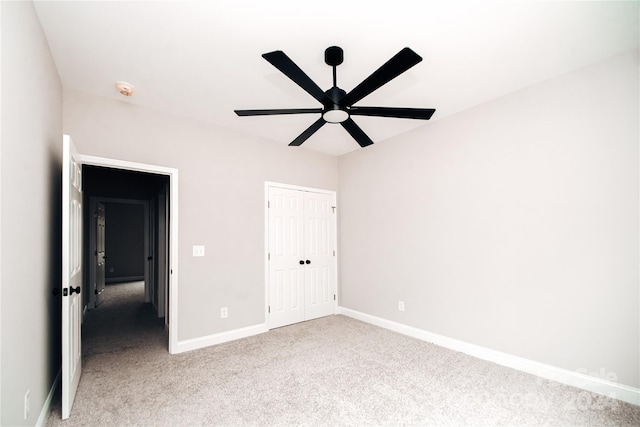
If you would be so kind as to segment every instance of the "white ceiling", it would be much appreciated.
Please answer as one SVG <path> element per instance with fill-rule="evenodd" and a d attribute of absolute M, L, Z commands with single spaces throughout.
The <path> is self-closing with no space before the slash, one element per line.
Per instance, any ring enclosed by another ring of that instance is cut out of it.
<path fill-rule="evenodd" d="M 315 115 L 236 117 L 233 109 L 294 108 L 320 107 L 316 101 L 261 57 L 262 53 L 283 49 L 323 90 L 332 86 L 332 69 L 324 63 L 324 48 L 336 44 L 344 49 L 345 61 L 338 68 L 338 86 L 348 91 L 404 47 L 409 46 L 425 60 L 360 101 L 357 105 L 436 108 L 433 121 L 639 46 L 639 2 L 479 1 L 372 0 L 366 1 L 328 0 L 313 3 L 299 0 L 255 0 L 211 1 L 106 1 L 54 1 L 34 2 L 64 86 L 209 122 L 287 144 L 319 117 Z M 420 126 L 429 126 L 426 121 L 358 116 L 354 119 L 377 144 Z M 341 126 L 326 124 L 302 146 L 337 156 L 360 148 Z M 126 99 L 113 86 L 121 79 L 135 85 L 136 94 Z"/>

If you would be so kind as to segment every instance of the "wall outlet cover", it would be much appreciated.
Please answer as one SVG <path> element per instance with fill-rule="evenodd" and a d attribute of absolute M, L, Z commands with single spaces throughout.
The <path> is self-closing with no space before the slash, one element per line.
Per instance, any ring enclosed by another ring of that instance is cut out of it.
<path fill-rule="evenodd" d="M 24 420 L 27 420 L 29 416 L 30 410 L 30 390 L 27 390 L 24 397 Z"/>

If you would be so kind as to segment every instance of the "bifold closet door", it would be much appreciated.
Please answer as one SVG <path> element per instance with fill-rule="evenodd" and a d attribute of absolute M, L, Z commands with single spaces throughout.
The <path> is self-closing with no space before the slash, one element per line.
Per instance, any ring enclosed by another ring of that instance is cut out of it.
<path fill-rule="evenodd" d="M 268 260 L 269 328 L 275 328 L 335 313 L 334 233 L 333 200 L 332 195 L 273 187 L 269 187 L 268 238 Z"/>
<path fill-rule="evenodd" d="M 302 192 L 298 191 L 278 188 L 269 188 L 269 327 L 274 328 L 298 322 L 305 320 L 304 305 L 304 264 L 299 264 L 304 258 L 304 228 L 303 215 L 304 205 Z"/>
<path fill-rule="evenodd" d="M 305 320 L 326 316 L 334 313 L 335 307 L 333 279 L 334 275 L 333 234 L 333 196 L 326 194 L 304 192 L 304 229 L 305 261 L 310 261 L 305 266 Z"/>

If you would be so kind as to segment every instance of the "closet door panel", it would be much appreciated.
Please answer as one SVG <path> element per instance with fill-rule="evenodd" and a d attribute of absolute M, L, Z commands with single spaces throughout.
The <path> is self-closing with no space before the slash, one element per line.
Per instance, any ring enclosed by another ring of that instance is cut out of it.
<path fill-rule="evenodd" d="M 305 320 L 304 279 L 304 264 L 299 264 L 304 258 L 304 246 L 303 195 L 298 191 L 270 187 L 269 192 L 269 314 L 269 327 L 274 328 L 298 322 Z"/>
<path fill-rule="evenodd" d="M 306 259 L 310 262 L 306 264 L 305 277 L 305 319 L 307 320 L 332 314 L 335 312 L 334 253 L 334 238 L 335 216 L 333 205 L 334 199 L 332 195 L 307 192 L 304 196 L 304 242 Z"/>

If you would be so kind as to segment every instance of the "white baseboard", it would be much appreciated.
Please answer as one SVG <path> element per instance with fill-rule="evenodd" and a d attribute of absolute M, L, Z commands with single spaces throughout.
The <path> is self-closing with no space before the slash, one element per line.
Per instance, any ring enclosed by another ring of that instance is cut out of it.
<path fill-rule="evenodd" d="M 45 425 L 50 413 L 51 405 L 55 392 L 61 379 L 61 368 L 57 374 L 45 401 L 37 421 L 35 425 L 38 427 L 44 426 Z"/>
<path fill-rule="evenodd" d="M 564 384 L 607 396 L 615 399 L 640 406 L 640 389 L 599 378 L 545 364 L 458 340 L 399 323 L 346 308 L 341 306 L 338 312 L 346 316 L 377 326 L 463 353 L 504 366 L 528 373 Z"/>
<path fill-rule="evenodd" d="M 198 349 L 231 341 L 256 335 L 267 332 L 268 330 L 266 323 L 265 323 L 220 333 L 198 338 L 182 341 L 178 341 L 175 347 L 171 349 L 171 353 L 175 354 Z"/>

